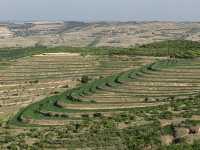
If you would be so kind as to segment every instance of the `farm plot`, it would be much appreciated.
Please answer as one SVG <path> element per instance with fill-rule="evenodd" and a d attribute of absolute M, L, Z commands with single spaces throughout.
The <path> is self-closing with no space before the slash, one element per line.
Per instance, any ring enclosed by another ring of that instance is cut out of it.
<path fill-rule="evenodd" d="M 43 99 L 49 95 L 58 93 L 63 91 L 69 88 L 72 88 L 81 83 L 82 76 L 88 76 L 92 80 L 101 77 L 105 77 L 118 72 L 132 68 L 136 68 L 143 65 L 152 62 L 157 58 L 151 58 L 147 59 L 144 57 L 113 56 L 88 56 L 82 56 L 77 53 L 45 53 L 47 54 L 36 55 L 29 57 L 21 58 L 14 61 L 10 61 L 8 65 L 0 70 L 0 105 L 7 109 L 2 109 L 0 116 L 7 114 L 6 110 L 15 110 L 12 113 L 22 107 L 36 101 Z"/>
<path fill-rule="evenodd" d="M 122 111 L 134 108 L 149 107 L 154 107 L 167 104 L 171 101 L 183 99 L 191 98 L 199 94 L 200 88 L 199 72 L 197 67 L 200 63 L 199 59 L 186 60 L 176 59 L 170 60 L 161 60 L 136 69 L 131 69 L 117 73 L 107 77 L 95 80 L 86 84 L 83 84 L 78 87 L 62 93 L 62 94 L 47 98 L 44 100 L 29 106 L 17 114 L 12 121 L 13 122 L 33 124 L 45 125 L 44 120 L 56 120 L 81 121 L 89 117 L 88 113 L 92 114 L 93 117 L 98 116 L 104 116 L 104 113 Z M 82 113 L 82 115 L 76 115 L 76 113 Z M 49 126 L 49 123 L 45 124 Z"/>
<path fill-rule="evenodd" d="M 83 101 L 88 99 L 93 100 L 100 103 L 107 103 L 114 102 L 112 103 L 121 102 L 136 102 L 134 103 L 142 102 L 140 103 L 157 102 L 166 101 L 166 99 L 178 99 L 186 97 L 191 96 L 200 91 L 200 63 L 199 59 L 195 60 L 180 60 L 176 63 L 171 65 L 171 67 L 161 68 L 157 70 L 150 70 L 139 73 L 136 77 L 136 79 L 126 83 L 126 82 L 117 87 L 111 88 L 102 89 L 91 95 L 87 95 L 82 98 Z"/>

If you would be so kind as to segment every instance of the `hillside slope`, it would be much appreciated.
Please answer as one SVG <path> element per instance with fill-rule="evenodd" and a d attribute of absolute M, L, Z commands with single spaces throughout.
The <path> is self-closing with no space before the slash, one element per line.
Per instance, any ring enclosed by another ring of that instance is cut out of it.
<path fill-rule="evenodd" d="M 96 22 L 92 23 L 74 22 L 65 22 L 59 21 L 55 22 L 43 21 L 35 21 L 37 22 L 15 23 L 0 23 L 4 28 L 0 28 L 0 47 L 24 47 L 37 45 L 56 46 L 71 46 L 80 47 L 87 46 L 100 47 L 104 46 L 121 47 L 127 47 L 165 40 L 183 39 L 185 40 L 200 41 L 200 23 L 196 22 L 182 22 L 178 23 L 174 22 Z M 8 32 L 5 28 L 9 29 Z"/>

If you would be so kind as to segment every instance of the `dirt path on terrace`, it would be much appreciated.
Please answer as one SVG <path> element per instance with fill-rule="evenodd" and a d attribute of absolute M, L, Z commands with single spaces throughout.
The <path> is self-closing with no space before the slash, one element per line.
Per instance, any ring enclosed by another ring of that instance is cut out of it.
<path fill-rule="evenodd" d="M 117 109 L 134 108 L 148 107 L 162 105 L 167 104 L 163 102 L 157 103 L 117 103 L 119 104 L 113 103 L 111 104 L 107 103 L 103 103 L 87 104 L 68 104 L 63 102 L 59 102 L 56 104 L 66 109 L 81 110 L 95 110 L 110 109 L 108 110 Z"/>

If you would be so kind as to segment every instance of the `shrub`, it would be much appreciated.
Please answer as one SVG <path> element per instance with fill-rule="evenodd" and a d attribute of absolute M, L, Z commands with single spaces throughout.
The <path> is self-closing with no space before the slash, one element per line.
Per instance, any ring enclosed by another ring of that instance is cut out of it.
<path fill-rule="evenodd" d="M 29 81 L 30 84 L 36 83 L 40 82 L 37 80 L 32 80 L 34 81 Z"/>
<path fill-rule="evenodd" d="M 102 117 L 102 114 L 100 113 L 95 113 L 94 112 L 93 117 Z"/>
<path fill-rule="evenodd" d="M 147 102 L 148 102 L 148 97 L 145 97 L 144 101 Z"/>
<path fill-rule="evenodd" d="M 81 114 L 82 118 L 89 118 L 89 115 L 87 114 L 82 114 L 82 116 Z"/>
<path fill-rule="evenodd" d="M 90 79 L 89 78 L 88 76 L 84 75 L 81 77 L 81 83 L 88 83 Z"/>

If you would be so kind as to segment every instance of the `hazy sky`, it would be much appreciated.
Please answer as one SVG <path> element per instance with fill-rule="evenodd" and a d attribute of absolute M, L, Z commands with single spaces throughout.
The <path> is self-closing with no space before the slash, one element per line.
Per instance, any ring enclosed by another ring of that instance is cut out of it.
<path fill-rule="evenodd" d="M 167 21 L 165 20 L 180 21 L 200 21 L 200 0 L 0 0 L 0 21 L 10 21 L 17 20 L 21 21 L 40 20 L 54 20 L 87 21 L 135 21 L 160 20 Z"/>

